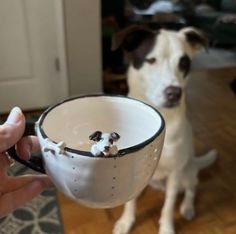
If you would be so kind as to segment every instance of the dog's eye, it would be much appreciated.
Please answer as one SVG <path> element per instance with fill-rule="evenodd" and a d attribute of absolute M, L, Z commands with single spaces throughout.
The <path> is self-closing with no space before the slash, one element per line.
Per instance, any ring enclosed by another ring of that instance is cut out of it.
<path fill-rule="evenodd" d="M 152 64 L 156 63 L 156 58 L 152 57 L 154 58 L 147 58 L 145 61 L 150 64 Z"/>
<path fill-rule="evenodd" d="M 179 69 L 184 73 L 184 77 L 189 73 L 191 65 L 191 61 L 189 57 L 186 55 L 184 55 L 180 58 L 179 63 Z"/>
<path fill-rule="evenodd" d="M 113 143 L 113 139 L 109 139 L 109 141 L 112 145 Z"/>

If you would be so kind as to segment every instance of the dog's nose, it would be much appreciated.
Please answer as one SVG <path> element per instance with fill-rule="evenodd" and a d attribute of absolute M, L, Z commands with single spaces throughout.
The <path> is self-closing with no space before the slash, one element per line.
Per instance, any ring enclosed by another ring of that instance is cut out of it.
<path fill-rule="evenodd" d="M 111 148 L 108 146 L 106 146 L 105 145 L 104 150 L 108 150 L 107 151 Z"/>
<path fill-rule="evenodd" d="M 182 93 L 182 89 L 180 87 L 176 86 L 170 86 L 166 88 L 164 92 L 167 100 L 169 102 L 177 102 L 181 97 Z"/>

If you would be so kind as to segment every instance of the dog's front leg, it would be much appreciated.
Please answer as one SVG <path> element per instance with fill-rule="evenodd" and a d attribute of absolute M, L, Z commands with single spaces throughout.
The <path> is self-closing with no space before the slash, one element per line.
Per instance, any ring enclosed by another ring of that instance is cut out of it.
<path fill-rule="evenodd" d="M 125 234 L 129 233 L 129 232 L 135 221 L 136 205 L 136 199 L 133 199 L 125 204 L 124 210 L 121 216 L 118 221 L 117 221 L 113 230 L 113 234 Z"/>
<path fill-rule="evenodd" d="M 173 221 L 174 206 L 175 204 L 176 198 L 178 191 L 180 179 L 180 173 L 178 172 L 172 172 L 168 177 L 167 181 L 166 194 L 165 201 L 164 205 L 162 209 L 160 221 L 160 234 L 173 234 L 175 233 Z"/>

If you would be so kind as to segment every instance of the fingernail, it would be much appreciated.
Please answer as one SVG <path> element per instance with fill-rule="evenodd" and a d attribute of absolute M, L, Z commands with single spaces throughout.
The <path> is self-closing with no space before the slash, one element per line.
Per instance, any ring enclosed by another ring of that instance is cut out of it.
<path fill-rule="evenodd" d="M 6 122 L 9 124 L 15 124 L 19 122 L 21 118 L 22 114 L 22 112 L 20 108 L 18 107 L 14 107 L 11 111 L 8 117 Z"/>
<path fill-rule="evenodd" d="M 28 159 L 30 159 L 31 155 L 31 149 L 30 145 L 26 145 L 26 150 Z"/>
<path fill-rule="evenodd" d="M 31 181 L 33 182 L 29 184 L 26 188 L 28 191 L 26 192 L 33 194 L 31 193 L 36 193 L 38 194 L 45 190 L 45 186 L 44 183 L 37 179 L 33 181 Z"/>

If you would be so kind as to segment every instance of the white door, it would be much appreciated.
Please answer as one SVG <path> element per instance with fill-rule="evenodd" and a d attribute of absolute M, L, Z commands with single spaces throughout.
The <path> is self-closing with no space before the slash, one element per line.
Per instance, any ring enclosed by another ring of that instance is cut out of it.
<path fill-rule="evenodd" d="M 64 38 L 63 27 L 62 0 L 0 0 L 0 113 L 7 112 L 14 106 L 19 106 L 24 110 L 46 107 L 68 96 L 68 89 L 65 65 Z"/>

